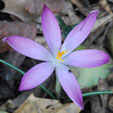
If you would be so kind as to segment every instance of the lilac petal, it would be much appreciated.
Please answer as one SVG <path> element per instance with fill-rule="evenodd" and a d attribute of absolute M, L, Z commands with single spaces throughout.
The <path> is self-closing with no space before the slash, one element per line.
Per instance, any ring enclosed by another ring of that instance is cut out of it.
<path fill-rule="evenodd" d="M 43 82 L 51 75 L 54 70 L 54 67 L 48 62 L 43 62 L 45 63 L 41 63 L 35 66 L 28 71 L 26 72 L 21 81 L 21 83 L 19 89 L 20 91 L 27 90 L 34 88 L 39 85 Z"/>
<path fill-rule="evenodd" d="M 64 90 L 73 102 L 81 109 L 83 109 L 83 100 L 82 95 L 79 84 L 78 83 L 78 82 L 72 72 L 69 71 L 68 67 L 67 67 L 64 65 L 60 65 L 56 67 L 56 75 L 57 75 L 60 82 Z"/>
<path fill-rule="evenodd" d="M 19 36 L 10 36 L 5 38 L 4 37 L 3 41 L 8 43 L 13 49 L 22 54 L 29 57 L 40 60 L 48 61 L 52 56 L 50 52 L 45 48 L 41 45 L 37 43 L 36 42 L 26 38 Z"/>
<path fill-rule="evenodd" d="M 95 10 L 89 13 L 89 15 L 85 18 L 87 19 L 85 19 L 79 24 L 74 28 L 73 29 L 68 35 L 64 42 L 64 44 L 62 46 L 61 51 L 69 50 L 68 51 L 68 52 L 69 53 L 65 54 L 65 56 L 70 53 L 71 52 L 77 47 L 86 39 L 89 34 L 95 23 L 97 14 L 98 14 L 98 10 Z"/>
<path fill-rule="evenodd" d="M 50 9 L 46 7 L 46 6 L 45 4 L 42 14 L 42 27 L 45 38 L 49 48 L 54 56 L 56 56 L 58 51 L 59 51 L 61 44 L 61 34 L 59 26 L 55 16 L 53 14 Z"/>
<path fill-rule="evenodd" d="M 109 62 L 110 58 L 108 54 L 102 51 L 93 49 L 89 49 L 85 50 L 82 50 L 73 52 L 68 56 L 65 58 L 63 63 L 67 65 L 69 65 L 77 67 L 86 67 L 84 68 L 91 67 L 95 67 L 100 66 L 104 64 Z"/>

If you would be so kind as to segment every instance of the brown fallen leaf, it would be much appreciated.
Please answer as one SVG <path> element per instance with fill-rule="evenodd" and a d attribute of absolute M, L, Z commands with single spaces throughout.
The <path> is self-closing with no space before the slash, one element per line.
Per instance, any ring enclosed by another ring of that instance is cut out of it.
<path fill-rule="evenodd" d="M 78 23 L 82 20 L 75 14 L 75 12 L 72 5 L 69 1 L 65 1 L 65 10 L 67 11 L 67 15 L 68 14 L 72 25 L 76 23 Z"/>
<path fill-rule="evenodd" d="M 92 96 L 90 97 L 91 107 L 91 113 L 103 113 L 103 111 L 100 103 L 99 96 Z"/>
<path fill-rule="evenodd" d="M 37 15 L 38 13 L 40 15 L 42 11 L 44 4 L 45 4 L 50 8 L 51 8 L 52 11 L 57 13 L 60 12 L 61 12 L 61 11 L 64 6 L 64 0 L 26 0 L 25 3 L 25 11 L 26 11 L 31 14 Z"/>
<path fill-rule="evenodd" d="M 96 22 L 91 32 L 94 32 L 99 28 L 103 26 L 112 21 L 113 17 L 112 15 L 107 15 L 103 17 L 96 20 Z"/>
<path fill-rule="evenodd" d="M 110 100 L 108 104 L 108 108 L 113 112 L 113 97 L 112 97 L 108 100 Z"/>
<path fill-rule="evenodd" d="M 61 12 L 62 8 L 63 10 L 64 4 L 64 0 L 9 0 L 11 1 L 7 0 L 1 0 L 4 2 L 5 6 L 1 11 L 2 12 L 8 13 L 18 17 L 19 18 L 23 21 L 36 21 L 37 23 L 37 20 L 40 15 L 42 11 L 44 3 L 45 5 L 46 3 L 48 7 L 54 12 Z"/>
<path fill-rule="evenodd" d="M 113 16 L 113 14 L 107 1 L 108 0 L 99 0 L 99 2 L 100 6 L 104 9 L 110 14 Z"/>
<path fill-rule="evenodd" d="M 98 89 L 99 91 L 103 91 L 108 90 L 108 85 L 106 81 L 102 78 L 100 78 L 98 84 Z M 107 104 L 108 100 L 108 94 L 103 94 L 105 95 L 100 95 L 102 103 L 103 111 L 103 113 L 107 112 L 106 111 Z"/>
<path fill-rule="evenodd" d="M 17 108 L 28 98 L 32 91 L 30 90 L 28 91 L 22 92 L 20 95 L 13 99 L 8 99 L 4 104 L 0 105 L 0 110 L 7 111 L 11 111 L 12 109 L 16 109 Z"/>
<path fill-rule="evenodd" d="M 71 0 L 71 2 L 79 8 L 81 9 L 85 7 L 84 6 L 79 0 Z"/>
<path fill-rule="evenodd" d="M 33 96 L 35 95 L 31 94 L 27 100 L 13 113 L 38 113 L 36 112 L 41 113 L 80 113 L 81 110 L 77 107 L 74 105 L 76 104 L 70 103 L 63 105 L 57 100 L 46 99 L 42 98 L 37 98 Z"/>
<path fill-rule="evenodd" d="M 110 53 L 113 58 L 113 23 L 111 23 L 111 25 L 108 29 L 107 33 L 106 34 L 106 38 L 105 42 L 107 43 L 105 43 L 106 45 L 106 46 L 110 52 Z M 112 80 L 113 80 L 113 79 L 109 79 Z"/>
<path fill-rule="evenodd" d="M 79 113 L 81 110 L 76 106 L 74 106 L 76 105 L 72 103 L 68 103 L 66 104 L 65 104 L 60 107 L 56 108 L 56 112 L 53 113 Z"/>
<path fill-rule="evenodd" d="M 36 42 L 42 45 L 47 48 L 48 48 L 48 46 L 45 40 L 44 36 L 37 36 L 35 40 Z"/>
<path fill-rule="evenodd" d="M 7 37 L 5 36 L 15 35 L 24 36 L 28 38 L 35 39 L 36 35 L 36 24 L 35 23 L 31 23 L 17 22 L 0 22 L 0 53 L 2 53 L 8 50 L 9 50 L 9 46 L 7 44 L 2 42 L 2 38 Z"/>
<path fill-rule="evenodd" d="M 109 0 L 107 1 L 113 3 L 113 0 Z"/>

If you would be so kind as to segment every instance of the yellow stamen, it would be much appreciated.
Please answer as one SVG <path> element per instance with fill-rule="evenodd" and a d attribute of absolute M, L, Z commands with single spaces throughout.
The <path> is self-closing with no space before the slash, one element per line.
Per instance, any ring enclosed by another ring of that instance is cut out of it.
<path fill-rule="evenodd" d="M 57 58 L 55 59 L 59 60 L 64 61 L 61 57 L 66 53 L 69 51 L 67 49 L 66 51 L 62 51 L 62 52 L 59 51 L 57 55 Z"/>

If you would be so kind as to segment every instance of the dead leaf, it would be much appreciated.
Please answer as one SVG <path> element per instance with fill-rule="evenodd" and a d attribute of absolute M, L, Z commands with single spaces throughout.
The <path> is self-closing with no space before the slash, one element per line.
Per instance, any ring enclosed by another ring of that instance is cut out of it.
<path fill-rule="evenodd" d="M 78 23 L 82 20 L 76 15 L 75 16 L 75 12 L 72 5 L 69 1 L 65 1 L 64 5 L 65 3 L 65 10 L 67 11 L 67 15 L 68 14 L 72 25 L 76 23 Z"/>
<path fill-rule="evenodd" d="M 101 7 L 107 11 L 107 12 L 113 16 L 113 14 L 111 10 L 107 1 L 108 0 L 99 0 L 99 3 Z"/>
<path fill-rule="evenodd" d="M 71 2 L 79 8 L 82 9 L 84 7 L 82 3 L 78 0 L 71 0 Z"/>
<path fill-rule="evenodd" d="M 96 22 L 91 32 L 94 32 L 99 28 L 103 26 L 112 21 L 113 17 L 110 15 L 106 15 L 108 16 L 105 16 L 96 20 Z"/>
<path fill-rule="evenodd" d="M 113 0 L 109 0 L 107 1 L 113 3 Z"/>
<path fill-rule="evenodd" d="M 113 97 L 111 97 L 109 102 L 108 105 L 109 109 L 113 112 Z"/>
<path fill-rule="evenodd" d="M 108 48 L 108 50 L 109 50 L 112 57 L 113 57 L 113 23 L 111 23 L 111 25 L 108 29 L 106 36 L 106 41 L 105 39 L 106 44 L 105 42 L 106 48 Z"/>
<path fill-rule="evenodd" d="M 89 6 L 89 1 L 87 0 L 71 0 L 72 4 L 75 5 L 76 9 L 75 7 L 75 10 L 80 12 L 82 15 L 87 16 L 89 11 L 90 11 L 88 7 Z M 85 7 L 86 5 L 87 7 Z"/>
<path fill-rule="evenodd" d="M 4 2 L 5 6 L 1 11 L 2 12 L 3 12 L 17 16 L 19 18 L 21 18 L 19 19 L 26 21 L 24 20 L 28 21 L 30 17 L 30 15 L 24 11 L 25 0 L 9 0 L 11 1 L 7 0 L 1 0 Z M 33 17 L 32 16 L 32 18 L 33 18 Z"/>
<path fill-rule="evenodd" d="M 27 100 L 13 113 L 38 113 L 36 112 L 41 113 L 70 113 L 68 112 L 73 113 L 79 113 L 80 111 L 80 109 L 79 108 L 75 106 L 76 105 L 72 103 L 63 105 L 57 100 L 46 99 L 42 98 L 37 98 L 33 96 L 35 95 L 31 94 Z"/>
<path fill-rule="evenodd" d="M 90 100 L 92 106 L 91 109 L 91 113 L 103 113 L 102 107 L 101 106 L 100 101 L 98 96 L 92 96 L 91 95 Z"/>
<path fill-rule="evenodd" d="M 44 36 L 37 36 L 37 38 L 35 40 L 36 42 L 42 45 L 47 48 L 48 48 L 48 46 L 45 40 Z"/>
<path fill-rule="evenodd" d="M 108 84 L 107 83 L 103 78 L 99 78 L 98 86 L 98 90 L 101 91 L 109 90 L 108 89 Z M 103 111 L 103 113 L 107 112 L 106 111 L 106 109 L 105 109 L 107 106 L 108 98 L 108 94 L 103 94 L 105 95 L 100 95 L 102 103 Z"/>
<path fill-rule="evenodd" d="M 7 100 L 5 103 L 0 106 L 0 110 L 9 111 L 13 109 L 16 109 L 17 108 L 28 98 L 32 91 L 30 89 L 29 91 L 25 91 L 15 98 L 11 100 L 12 99 Z"/>
<path fill-rule="evenodd" d="M 3 12 L 11 14 L 16 16 L 22 20 L 23 21 L 36 21 L 37 23 L 37 20 L 40 15 L 42 11 L 43 5 L 46 4 L 47 4 L 48 7 L 54 12 L 61 12 L 62 8 L 63 10 L 64 5 L 64 1 L 62 0 L 9 0 L 11 1 L 7 0 L 2 0 L 4 3 L 5 4 L 5 8 L 2 8 L 4 9 L 0 11 Z"/>
<path fill-rule="evenodd" d="M 36 35 L 36 24 L 35 23 L 31 23 L 17 22 L 0 22 L 0 39 L 4 38 L 4 37 L 12 35 L 16 35 L 23 36 L 28 38 L 35 39 Z M 8 44 L 2 42 L 2 40 L 0 40 L 0 53 L 2 53 L 8 50 L 9 50 L 9 48 Z"/>
<path fill-rule="evenodd" d="M 60 12 L 61 12 L 61 11 L 64 6 L 64 0 L 26 0 L 25 3 L 25 10 L 31 14 L 38 15 L 36 14 L 41 14 L 44 4 L 45 4 L 50 8 L 51 8 L 52 11 L 57 13 Z"/>
<path fill-rule="evenodd" d="M 57 108 L 56 110 L 57 111 L 53 113 L 79 113 L 81 110 L 76 106 L 74 105 L 76 104 L 70 103 L 66 103 L 68 104 L 64 104 L 63 106 Z"/>

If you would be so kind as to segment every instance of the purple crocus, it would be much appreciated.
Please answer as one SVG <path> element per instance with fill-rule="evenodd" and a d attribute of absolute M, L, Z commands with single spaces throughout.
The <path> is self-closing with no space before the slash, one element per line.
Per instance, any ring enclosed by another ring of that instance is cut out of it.
<path fill-rule="evenodd" d="M 42 27 L 46 42 L 47 42 L 49 49 L 49 51 L 41 45 L 29 39 L 19 36 L 9 36 L 4 38 L 3 40 L 9 44 L 13 49 L 22 54 L 31 58 L 44 61 L 44 62 L 41 63 L 36 65 L 26 72 L 21 81 L 21 83 L 19 89 L 20 91 L 27 90 L 34 88 L 42 83 L 52 74 L 54 70 L 56 71 L 56 75 L 58 78 L 64 90 L 74 103 L 81 109 L 83 109 L 83 103 L 82 94 L 78 83 L 75 77 L 72 72 L 70 72 L 68 67 L 67 66 L 67 65 L 77 67 L 95 67 L 100 66 L 108 62 L 109 62 L 109 55 L 104 52 L 99 50 L 91 49 L 75 51 L 74 52 L 72 51 L 76 48 L 86 39 L 95 23 L 98 12 L 97 10 L 90 12 L 88 16 L 78 25 L 69 33 L 62 46 L 61 45 L 61 32 L 57 21 L 55 16 L 53 14 L 50 9 L 45 6 L 44 6 L 42 14 Z"/>

